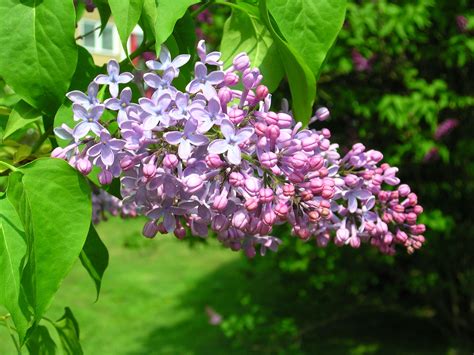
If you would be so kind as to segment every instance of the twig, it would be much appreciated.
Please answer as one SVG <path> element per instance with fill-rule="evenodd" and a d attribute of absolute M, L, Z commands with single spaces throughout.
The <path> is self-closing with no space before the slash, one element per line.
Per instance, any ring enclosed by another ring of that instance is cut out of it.
<path fill-rule="evenodd" d="M 155 40 L 153 40 L 151 41 L 146 43 L 144 42 L 132 53 L 131 53 L 129 57 L 130 61 L 131 61 L 142 54 L 144 52 L 150 49 L 150 47 L 154 45 L 155 44 Z"/>
<path fill-rule="evenodd" d="M 90 31 L 84 34 L 80 35 L 75 38 L 75 40 L 83 39 L 84 38 L 101 28 L 101 26 L 99 26 Z"/>

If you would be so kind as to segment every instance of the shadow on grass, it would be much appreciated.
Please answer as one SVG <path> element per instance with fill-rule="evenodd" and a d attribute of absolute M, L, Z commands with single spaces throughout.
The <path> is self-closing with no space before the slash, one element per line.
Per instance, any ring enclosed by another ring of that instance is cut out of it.
<path fill-rule="evenodd" d="M 332 304 L 329 309 L 324 304 L 308 309 L 288 301 L 288 290 L 280 282 L 276 273 L 267 272 L 254 272 L 251 266 L 241 260 L 237 260 L 223 265 L 215 272 L 202 279 L 192 288 L 180 296 L 177 308 L 189 310 L 190 318 L 171 326 L 161 326 L 151 330 L 142 343 L 142 348 L 132 354 L 247 354 L 251 353 L 316 354 L 435 354 L 452 353 L 449 340 L 442 335 L 429 318 L 403 314 L 399 311 L 381 310 L 359 307 L 350 304 L 350 298 L 343 304 Z M 245 331 L 240 333 L 240 337 L 226 338 L 220 327 L 210 325 L 205 310 L 206 306 L 210 306 L 224 317 L 224 323 L 230 318 L 241 318 Z M 288 315 L 294 317 L 298 323 L 298 332 L 292 341 L 297 342 L 296 347 L 284 339 L 276 339 L 275 334 L 268 334 L 272 329 L 272 322 Z M 315 294 L 315 302 L 328 296 Z M 246 314 L 250 317 L 245 324 Z M 338 300 L 342 295 L 334 295 Z"/>

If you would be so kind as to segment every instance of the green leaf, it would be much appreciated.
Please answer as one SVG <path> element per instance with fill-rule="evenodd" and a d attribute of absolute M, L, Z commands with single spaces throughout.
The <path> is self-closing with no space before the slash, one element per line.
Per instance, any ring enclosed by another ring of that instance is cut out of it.
<path fill-rule="evenodd" d="M 312 107 L 314 103 L 316 92 L 316 81 L 314 75 L 306 63 L 291 45 L 282 38 L 276 31 L 271 22 L 266 4 L 266 0 L 261 0 L 259 4 L 261 17 L 272 35 L 273 38 L 278 47 L 278 52 L 280 53 L 280 57 L 285 69 L 289 84 L 292 97 L 292 109 L 295 119 L 305 125 L 308 124 L 309 120 L 312 115 Z"/>
<path fill-rule="evenodd" d="M 238 10 L 233 10 L 232 14 L 225 24 L 220 49 L 223 55 L 224 67 L 227 68 L 231 66 L 233 58 L 241 52 L 246 52 L 249 56 L 252 66 L 259 67 L 264 78 L 263 83 L 272 91 L 276 89 L 284 74 L 284 69 L 280 59 L 276 43 L 274 43 L 272 36 L 265 26 L 258 18 L 251 16 L 246 12 Z"/>
<path fill-rule="evenodd" d="M 101 22 L 101 27 L 100 34 L 104 30 L 106 26 L 111 15 L 111 10 L 110 8 L 107 0 L 94 0 L 94 3 L 98 10 Z"/>
<path fill-rule="evenodd" d="M 41 119 L 41 113 L 29 104 L 22 100 L 15 105 L 9 117 L 5 130 L 3 138 L 6 138 L 17 131 L 30 124 Z"/>
<path fill-rule="evenodd" d="M 104 243 L 103 243 L 93 225 L 91 224 L 87 238 L 80 255 L 80 259 L 82 264 L 94 282 L 96 288 L 97 294 L 96 301 L 99 297 L 102 279 L 105 271 L 108 265 L 109 257 L 108 251 Z"/>
<path fill-rule="evenodd" d="M 267 0 L 268 8 L 284 38 L 301 57 L 317 78 L 320 70 L 329 50 L 334 43 L 344 21 L 346 8 L 346 0 Z"/>
<path fill-rule="evenodd" d="M 88 86 L 99 73 L 101 69 L 95 65 L 92 55 L 82 46 L 78 46 L 78 58 L 77 65 L 70 84 L 69 90 L 77 90 L 86 91 Z M 69 101 L 65 97 L 62 99 Z"/>
<path fill-rule="evenodd" d="M 144 0 L 142 13 L 140 21 L 142 28 L 144 31 L 147 39 L 155 38 L 155 25 L 157 14 L 157 4 L 155 0 Z"/>
<path fill-rule="evenodd" d="M 57 348 L 55 343 L 51 336 L 47 327 L 40 324 L 32 333 L 27 343 L 26 344 L 29 351 L 31 355 L 55 355 L 57 352 Z"/>
<path fill-rule="evenodd" d="M 179 19 L 183 17 L 188 7 L 199 2 L 199 0 L 157 0 L 157 15 L 155 23 L 155 27 L 156 45 L 157 51 L 159 53 L 160 45 L 165 42 L 172 33 L 176 23 Z"/>
<path fill-rule="evenodd" d="M 133 30 L 137 24 L 140 18 L 142 12 L 144 0 L 109 0 L 110 9 L 114 18 L 124 51 L 128 54 L 127 43 L 128 39 Z"/>
<path fill-rule="evenodd" d="M 11 314 L 17 330 L 20 335 L 25 335 L 30 325 L 31 312 L 29 311 L 25 296 L 21 287 L 21 275 L 27 250 L 25 233 L 20 219 L 13 205 L 4 196 L 0 201 L 0 300 L 0 304 L 3 304 Z"/>
<path fill-rule="evenodd" d="M 22 167 L 19 172 L 11 174 L 7 191 L 7 196 L 19 215 L 26 235 L 27 247 L 27 262 L 23 270 L 22 285 L 34 315 L 34 319 L 38 322 L 51 303 L 62 281 L 69 272 L 81 252 L 87 236 L 91 219 L 91 191 L 86 179 L 61 159 L 46 158 L 37 160 Z"/>
<path fill-rule="evenodd" d="M 79 327 L 78 323 L 69 307 L 66 307 L 64 315 L 54 323 L 54 325 L 57 331 L 65 354 L 78 355 L 82 355 L 83 351 L 80 342 L 80 334 Z"/>
<path fill-rule="evenodd" d="M 72 1 L 56 0 L 2 0 L 0 4 L 0 40 L 2 51 L 0 58 L 0 74 L 13 89 L 19 95 L 27 102 L 39 110 L 52 114 L 60 105 L 67 90 L 77 62 L 77 48 L 74 37 L 75 31 L 75 11 Z"/>

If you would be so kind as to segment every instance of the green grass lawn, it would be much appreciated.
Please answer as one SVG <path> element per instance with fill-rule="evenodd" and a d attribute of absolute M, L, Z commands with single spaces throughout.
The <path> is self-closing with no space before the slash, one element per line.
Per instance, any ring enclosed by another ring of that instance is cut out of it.
<path fill-rule="evenodd" d="M 159 236 L 154 240 L 148 240 L 139 236 L 143 220 L 126 220 L 114 219 L 98 226 L 98 230 L 110 252 L 110 263 L 104 278 L 99 302 L 94 303 L 95 291 L 92 281 L 78 262 L 61 287 L 48 314 L 49 318 L 58 319 L 62 314 L 65 306 L 70 306 L 81 326 L 81 341 L 85 354 L 206 354 L 249 354 L 252 349 L 237 351 L 225 337 L 220 329 L 208 323 L 205 307 L 210 306 L 223 315 L 239 313 L 242 297 L 251 290 L 263 289 L 264 293 L 272 295 L 273 290 L 267 289 L 264 281 L 268 276 L 253 273 L 252 265 L 242 260 L 241 255 L 222 248 L 214 241 L 204 245 L 200 243 L 192 246 L 169 236 Z M 315 324 L 320 323 L 309 336 L 310 354 L 457 354 L 449 351 L 450 347 L 429 322 L 396 314 L 376 314 L 368 312 L 362 312 L 353 316 L 334 321 L 315 318 Z M 0 355 L 16 354 L 4 328 L 0 328 Z M 257 257 L 252 263 L 259 263 Z"/>

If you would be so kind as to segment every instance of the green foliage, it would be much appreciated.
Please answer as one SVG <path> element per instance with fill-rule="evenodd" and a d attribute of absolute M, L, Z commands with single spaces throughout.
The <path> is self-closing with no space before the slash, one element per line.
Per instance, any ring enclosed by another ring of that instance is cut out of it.
<path fill-rule="evenodd" d="M 17 131 L 20 130 L 26 126 L 39 120 L 41 120 L 41 113 L 34 108 L 29 105 L 24 101 L 19 101 L 14 107 L 11 112 L 6 125 L 3 135 L 4 140 Z"/>
<path fill-rule="evenodd" d="M 175 25 L 178 20 L 183 17 L 188 7 L 199 2 L 198 0 L 157 0 L 157 6 L 156 11 L 157 13 L 155 23 L 155 35 L 156 45 L 158 46 L 165 42 L 172 33 Z"/>
<path fill-rule="evenodd" d="M 22 343 L 26 336 L 28 328 L 24 325 L 36 324 L 49 306 L 60 284 L 69 271 L 79 255 L 86 239 L 91 217 L 90 189 L 85 179 L 65 162 L 57 159 L 45 159 L 36 161 L 21 168 L 10 176 L 7 194 L 8 199 L 14 207 L 21 221 L 19 225 L 25 230 L 26 255 L 21 256 L 21 282 L 8 285 L 9 293 L 16 298 L 8 300 L 9 304 L 20 302 L 20 309 L 16 307 L 9 309 L 13 318 Z"/>
<path fill-rule="evenodd" d="M 60 0 L 46 0 L 39 2 L 32 0 L 25 1 L 15 0 L 5 0 L 0 3 L 0 43 L 2 43 L 2 54 L 0 58 L 0 74 L 22 99 L 39 110 L 49 113 L 53 113 L 61 103 L 68 87 L 77 62 L 77 50 L 74 38 L 75 16 L 72 2 Z"/>
<path fill-rule="evenodd" d="M 127 43 L 129 37 L 133 30 L 137 24 L 140 18 L 143 6 L 144 0 L 109 0 L 110 9 L 115 21 L 120 38 L 125 52 L 128 52 Z"/>
<path fill-rule="evenodd" d="M 252 65 L 259 68 L 264 77 L 263 83 L 272 91 L 276 89 L 284 74 L 283 65 L 279 56 L 277 48 L 270 33 L 262 22 L 258 16 L 239 10 L 233 10 L 231 15 L 226 22 L 224 27 L 220 49 L 223 54 L 224 68 L 231 67 L 233 58 L 241 52 L 245 52 L 249 55 Z"/>
<path fill-rule="evenodd" d="M 103 276 L 109 261 L 109 255 L 106 247 L 102 241 L 91 223 L 86 241 L 80 254 L 80 259 L 82 264 L 92 279 L 95 285 L 97 293 L 96 300 L 98 300 Z"/>

